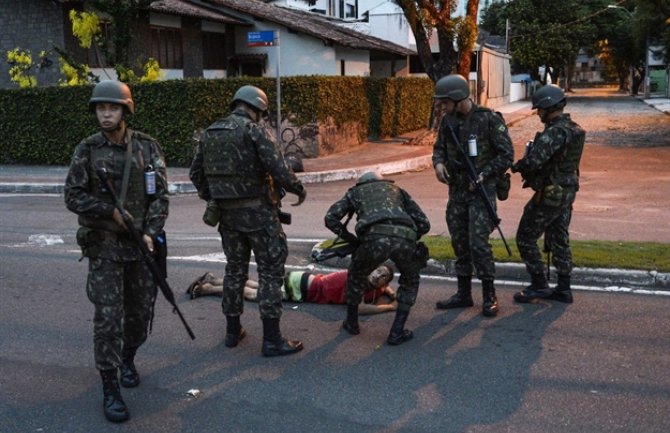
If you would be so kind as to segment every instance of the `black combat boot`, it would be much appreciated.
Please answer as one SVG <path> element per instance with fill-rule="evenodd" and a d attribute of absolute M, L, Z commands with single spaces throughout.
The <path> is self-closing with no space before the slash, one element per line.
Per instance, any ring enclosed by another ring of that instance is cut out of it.
<path fill-rule="evenodd" d="M 121 395 L 117 375 L 117 369 L 111 370 L 101 370 L 100 372 L 103 384 L 103 394 L 104 392 L 103 408 L 105 416 L 109 421 L 116 422 L 123 422 L 128 420 L 130 416 L 128 409 Z"/>
<path fill-rule="evenodd" d="M 120 382 L 121 386 L 128 388 L 132 388 L 138 386 L 140 382 L 140 377 L 134 363 L 134 359 L 136 352 L 137 348 L 127 349 L 124 348 L 122 356 L 122 363 L 120 369 Z"/>
<path fill-rule="evenodd" d="M 556 287 L 549 299 L 555 300 L 566 303 L 573 303 L 573 298 L 571 290 L 571 279 L 570 275 L 564 275 L 558 274 L 558 282 Z"/>
<path fill-rule="evenodd" d="M 230 348 L 235 347 L 239 344 L 239 341 L 243 339 L 246 335 L 246 331 L 242 327 L 240 323 L 240 316 L 226 316 L 226 335 L 224 341 L 225 346 Z"/>
<path fill-rule="evenodd" d="M 358 321 L 358 305 L 347 305 L 347 317 L 343 322 L 342 326 L 349 334 L 354 335 L 360 335 L 360 329 Z"/>
<path fill-rule="evenodd" d="M 482 312 L 484 316 L 489 317 L 495 317 L 499 311 L 498 302 L 495 291 L 494 283 L 493 279 L 483 279 L 482 282 L 482 291 L 483 297 Z"/>
<path fill-rule="evenodd" d="M 288 340 L 282 337 L 279 327 L 279 319 L 267 319 L 263 318 L 263 334 L 262 355 L 267 357 L 287 355 L 301 351 L 304 348 L 302 342 L 295 340 Z"/>
<path fill-rule="evenodd" d="M 474 305 L 471 293 L 471 276 L 457 276 L 458 284 L 457 293 L 446 300 L 436 302 L 436 308 L 441 309 L 449 309 L 471 307 Z"/>
<path fill-rule="evenodd" d="M 540 273 L 531 275 L 531 284 L 521 291 L 516 293 L 513 297 L 516 302 L 523 303 L 529 303 L 537 299 L 546 299 L 552 297 L 553 291 L 549 286 L 545 274 L 541 272 Z"/>
<path fill-rule="evenodd" d="M 410 311 L 410 307 L 406 305 L 401 305 L 396 312 L 395 318 L 390 330 L 390 333 L 387 339 L 387 343 L 391 345 L 399 345 L 413 338 L 413 331 L 404 328 L 407 319 Z"/>

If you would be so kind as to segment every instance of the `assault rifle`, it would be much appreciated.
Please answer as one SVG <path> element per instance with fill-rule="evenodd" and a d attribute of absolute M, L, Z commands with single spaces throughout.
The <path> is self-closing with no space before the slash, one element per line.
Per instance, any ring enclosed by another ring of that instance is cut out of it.
<path fill-rule="evenodd" d="M 512 256 L 512 252 L 506 240 L 500 227 L 501 220 L 497 215 L 482 183 L 479 181 L 475 166 L 465 151 L 455 133 L 450 123 L 446 122 L 451 135 L 451 137 L 462 156 L 467 170 L 468 176 L 477 189 L 480 196 L 490 217 L 494 224 L 504 244 L 509 256 Z"/>
<path fill-rule="evenodd" d="M 144 242 L 141 235 L 133 224 L 132 216 L 125 211 L 110 181 L 104 168 L 99 168 L 96 172 L 102 184 L 112 196 L 116 208 L 121 214 L 124 223 L 131 234 L 145 261 L 155 281 L 166 299 L 173 307 L 173 311 L 177 313 L 187 332 L 191 339 L 195 339 L 195 335 L 187 323 L 178 307 L 172 290 L 164 277 L 162 272 L 151 253 Z"/>
<path fill-rule="evenodd" d="M 338 235 L 330 246 L 318 252 L 314 251 L 312 254 L 312 259 L 317 263 L 336 257 L 343 258 L 352 253 L 358 248 L 358 242 L 349 242 L 341 238 L 341 235 Z M 354 212 L 351 211 L 344 223 L 345 229 L 349 222 L 353 216 Z"/>

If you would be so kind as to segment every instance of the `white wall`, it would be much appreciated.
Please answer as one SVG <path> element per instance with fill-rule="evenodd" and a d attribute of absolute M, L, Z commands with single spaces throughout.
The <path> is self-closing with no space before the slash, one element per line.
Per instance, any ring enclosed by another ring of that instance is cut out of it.
<path fill-rule="evenodd" d="M 416 44 L 414 37 L 405 18 L 401 11 L 393 13 L 385 11 L 372 10 L 369 19 L 370 34 L 381 39 L 394 43 L 401 46 L 409 48 L 411 43 Z"/>
<path fill-rule="evenodd" d="M 285 28 L 281 27 L 279 31 L 279 50 L 281 55 L 280 64 L 280 75 L 286 76 L 322 74 L 327 75 L 339 75 L 339 63 L 336 66 L 335 49 L 326 45 L 320 40 L 303 35 L 291 33 Z M 266 31 L 275 30 L 277 27 L 271 27 L 257 22 L 255 26 L 248 28 L 236 28 L 236 53 L 241 54 L 258 54 L 267 53 L 268 61 L 266 67 L 265 76 L 276 77 L 277 54 L 278 48 L 274 46 L 262 47 L 247 47 L 247 34 L 251 31 Z"/>
<path fill-rule="evenodd" d="M 335 75 L 340 75 L 341 70 L 340 68 L 342 60 L 345 64 L 345 76 L 366 76 L 370 75 L 370 57 L 368 51 L 350 49 L 345 47 L 338 46 L 335 51 L 335 57 L 337 72 Z"/>

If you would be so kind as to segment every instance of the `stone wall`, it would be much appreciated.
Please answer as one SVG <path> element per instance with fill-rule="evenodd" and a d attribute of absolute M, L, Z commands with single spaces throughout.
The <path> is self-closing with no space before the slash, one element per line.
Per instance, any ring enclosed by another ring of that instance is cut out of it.
<path fill-rule="evenodd" d="M 11 82 L 8 73 L 10 66 L 7 62 L 7 52 L 18 47 L 23 50 L 30 49 L 34 64 L 39 63 L 39 54 L 41 50 L 50 51 L 53 43 L 63 47 L 67 45 L 64 39 L 64 27 L 65 19 L 62 5 L 55 2 L 42 0 L 1 0 L 0 5 L 0 60 L 0 88 L 19 88 L 16 84 Z M 30 75 L 35 75 L 39 86 L 56 85 L 60 77 L 57 56 L 50 56 L 53 65 L 38 72 L 31 71 Z"/>

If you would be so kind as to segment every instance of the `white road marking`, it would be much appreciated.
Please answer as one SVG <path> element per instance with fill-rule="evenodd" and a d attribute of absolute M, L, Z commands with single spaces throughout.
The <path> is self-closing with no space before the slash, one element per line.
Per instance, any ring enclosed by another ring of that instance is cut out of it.
<path fill-rule="evenodd" d="M 581 291 L 611 293 L 623 293 L 658 296 L 670 296 L 670 291 L 635 288 L 620 286 L 609 286 L 603 287 L 579 285 L 572 285 L 572 290 Z M 58 244 L 64 244 L 62 237 L 58 235 L 46 234 L 29 235 L 28 242 L 14 245 L 0 245 L 6 247 L 47 246 Z M 214 263 L 227 263 L 226 257 L 223 252 L 218 252 L 201 255 L 179 256 L 169 256 L 168 260 L 172 261 Z M 287 270 L 317 270 L 321 272 L 334 272 L 342 269 L 311 263 L 305 266 L 285 265 Z M 458 281 L 455 277 L 436 275 L 421 274 L 421 278 L 425 280 L 454 282 Z M 525 287 L 529 283 L 525 281 L 496 280 L 497 285 Z M 288 239 L 288 242 L 317 244 L 324 241 L 324 239 Z M 218 237 L 202 236 L 183 237 L 179 236 L 179 240 L 200 240 L 219 239 Z M 79 249 L 67 250 L 68 253 L 81 254 Z M 255 261 L 250 261 L 250 266 L 256 266 Z"/>

